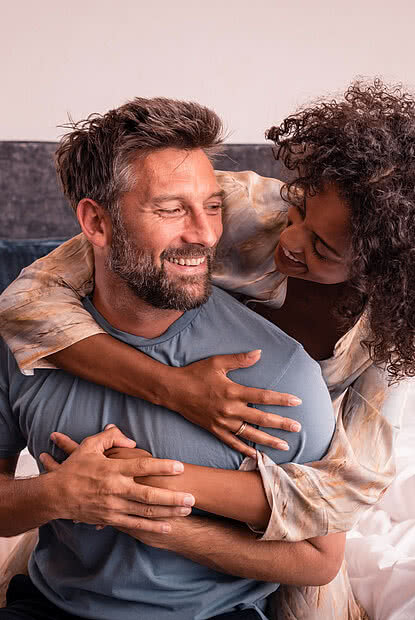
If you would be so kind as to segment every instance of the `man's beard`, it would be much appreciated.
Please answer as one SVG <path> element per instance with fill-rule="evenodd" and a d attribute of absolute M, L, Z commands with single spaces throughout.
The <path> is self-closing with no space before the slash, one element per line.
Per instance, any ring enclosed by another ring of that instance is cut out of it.
<path fill-rule="evenodd" d="M 169 310 L 186 311 L 199 307 L 207 301 L 211 293 L 211 267 L 215 252 L 214 248 L 204 248 L 198 245 L 188 244 L 184 247 L 167 249 L 160 255 L 161 267 L 156 266 L 150 253 L 137 247 L 119 217 L 114 217 L 112 241 L 110 251 L 106 263 L 107 268 L 124 280 L 130 289 L 137 297 L 156 308 Z M 207 268 L 203 275 L 178 276 L 173 280 L 168 277 L 164 265 L 164 260 L 171 258 L 198 258 L 206 256 Z"/>

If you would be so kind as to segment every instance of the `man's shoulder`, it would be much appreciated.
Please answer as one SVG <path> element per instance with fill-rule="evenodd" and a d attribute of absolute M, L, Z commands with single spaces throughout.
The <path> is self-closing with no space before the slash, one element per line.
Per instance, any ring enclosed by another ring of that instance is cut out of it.
<path fill-rule="evenodd" d="M 305 351 L 303 346 L 275 325 L 250 309 L 220 288 L 213 287 L 212 295 L 200 314 L 200 325 L 208 325 L 208 329 L 213 333 L 216 347 L 222 349 L 215 352 L 229 353 L 244 352 L 261 348 L 261 368 L 267 378 L 268 386 L 270 381 L 276 381 L 292 368 L 293 372 L 300 364 L 302 371 L 315 376 L 320 376 L 320 367 Z"/>
<path fill-rule="evenodd" d="M 212 286 L 212 294 L 208 303 L 205 307 L 205 311 L 214 315 L 219 324 L 223 322 L 236 333 L 240 331 L 245 338 L 249 329 L 253 329 L 256 337 L 268 337 L 275 341 L 283 342 L 290 350 L 295 350 L 304 351 L 302 345 L 277 326 L 269 321 L 221 288 Z M 232 325 L 227 324 L 231 319 Z"/>

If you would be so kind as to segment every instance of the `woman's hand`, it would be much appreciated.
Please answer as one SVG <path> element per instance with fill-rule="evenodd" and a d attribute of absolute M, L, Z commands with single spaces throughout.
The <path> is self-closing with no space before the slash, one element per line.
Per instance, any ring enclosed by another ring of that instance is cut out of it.
<path fill-rule="evenodd" d="M 292 395 L 272 391 L 246 387 L 233 382 L 227 376 L 228 371 L 253 365 L 260 359 L 260 351 L 216 356 L 181 367 L 172 367 L 161 363 L 106 334 L 96 334 L 48 357 L 51 363 L 85 379 L 165 407 L 178 412 L 191 422 L 206 429 L 229 446 L 247 456 L 256 458 L 256 451 L 241 439 L 283 450 L 288 448 L 285 442 L 251 426 L 255 425 L 297 432 L 301 427 L 295 420 L 264 412 L 248 406 L 248 404 L 295 406 L 301 404 L 301 400 Z M 239 437 L 235 435 L 239 430 Z"/>
<path fill-rule="evenodd" d="M 301 400 L 293 395 L 243 386 L 233 382 L 226 376 L 229 371 L 239 368 L 251 366 L 259 360 L 261 352 L 257 350 L 248 353 L 220 355 L 193 363 L 185 367 L 165 367 L 169 375 L 163 378 L 164 390 L 170 390 L 163 403 L 168 399 L 170 409 L 180 412 L 185 418 L 210 432 L 232 448 L 247 456 L 256 458 L 256 451 L 239 438 L 281 450 L 288 450 L 287 443 L 250 425 L 280 429 L 297 432 L 301 429 L 300 424 L 291 418 L 285 418 L 276 414 L 266 413 L 247 405 L 251 403 L 269 405 L 295 406 L 301 404 Z"/>

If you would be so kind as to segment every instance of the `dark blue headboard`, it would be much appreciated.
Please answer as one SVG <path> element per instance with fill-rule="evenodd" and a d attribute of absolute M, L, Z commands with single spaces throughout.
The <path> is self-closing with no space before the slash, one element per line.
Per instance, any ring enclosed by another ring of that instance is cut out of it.
<path fill-rule="evenodd" d="M 15 240 L 7 239 L 0 239 L 0 293 L 14 280 L 23 268 L 42 256 L 46 255 L 66 239 Z"/>

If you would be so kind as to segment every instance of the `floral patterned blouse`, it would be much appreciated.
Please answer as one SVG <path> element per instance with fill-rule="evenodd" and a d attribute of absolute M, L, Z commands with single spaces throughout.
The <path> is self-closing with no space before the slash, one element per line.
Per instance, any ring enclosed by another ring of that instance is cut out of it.
<path fill-rule="evenodd" d="M 322 460 L 305 465 L 294 464 L 277 465 L 259 453 L 258 466 L 272 511 L 271 519 L 260 540 L 296 541 L 351 529 L 365 510 L 381 497 L 394 477 L 393 445 L 407 395 L 407 385 L 404 381 L 397 387 L 388 387 L 385 373 L 372 363 L 365 348 L 361 346 L 367 327 L 363 317 L 337 342 L 332 357 L 319 363 L 332 398 L 336 423 L 336 431 L 327 454 Z M 89 336 L 103 332 L 79 301 L 93 289 L 93 256 L 91 247 L 82 233 L 24 270 L 16 281 L 9 286 L 0 298 L 0 332 L 15 356 L 22 372 L 32 372 L 34 368 L 51 367 L 47 356 Z M 249 172 L 231 173 L 217 172 L 218 180 L 226 193 L 224 215 L 224 233 L 218 248 L 218 258 L 214 276 L 215 284 L 232 292 L 242 293 L 253 300 L 279 307 L 285 302 L 286 277 L 276 271 L 273 256 L 281 232 L 286 225 L 287 206 L 280 197 L 281 182 Z M 341 620 L 366 618 L 365 612 L 354 600 L 344 564 L 339 574 L 330 584 L 320 587 L 280 586 L 276 598 L 279 618 L 294 620 Z M 255 468 L 255 462 L 247 458 L 240 468 Z"/>

